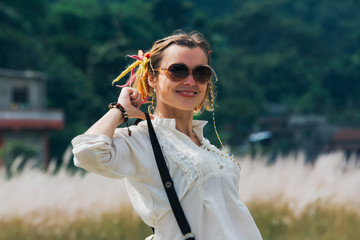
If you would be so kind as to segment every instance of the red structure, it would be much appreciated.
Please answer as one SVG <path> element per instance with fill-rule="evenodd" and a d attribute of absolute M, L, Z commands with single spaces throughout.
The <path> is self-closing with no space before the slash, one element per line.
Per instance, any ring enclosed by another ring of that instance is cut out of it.
<path fill-rule="evenodd" d="M 331 139 L 329 143 L 329 150 L 334 151 L 339 150 L 343 150 L 349 152 L 360 152 L 360 128 L 345 128 L 338 131 L 337 131 Z"/>
<path fill-rule="evenodd" d="M 48 131 L 61 130 L 64 126 L 64 116 L 61 110 L 46 109 L 46 91 L 47 75 L 43 73 L 31 71 L 20 71 L 5 69 L 0 69 L 0 149 L 3 150 L 11 143 L 15 142 L 33 149 L 37 154 L 38 165 L 47 166 L 50 157 L 48 135 Z M 15 157 L 5 154 L 4 159 L 0 159 L 0 166 L 3 165 L 3 161 L 8 157 Z"/>

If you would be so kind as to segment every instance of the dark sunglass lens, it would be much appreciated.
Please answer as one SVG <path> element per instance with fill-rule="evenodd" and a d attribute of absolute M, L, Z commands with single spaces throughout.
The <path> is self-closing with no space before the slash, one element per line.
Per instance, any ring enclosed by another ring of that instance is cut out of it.
<path fill-rule="evenodd" d="M 194 74 L 194 78 L 198 81 L 202 83 L 204 83 L 210 80 L 212 73 L 211 69 L 208 67 L 204 66 L 200 66 L 196 68 L 193 73 Z"/>
<path fill-rule="evenodd" d="M 170 77 L 174 80 L 178 80 L 178 81 L 183 79 L 187 77 L 189 73 L 187 66 L 183 64 L 173 64 L 168 67 L 168 71 L 169 77 Z"/>

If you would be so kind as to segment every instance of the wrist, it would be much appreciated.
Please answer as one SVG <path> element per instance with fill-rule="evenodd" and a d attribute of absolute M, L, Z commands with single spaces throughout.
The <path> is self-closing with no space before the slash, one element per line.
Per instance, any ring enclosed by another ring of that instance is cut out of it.
<path fill-rule="evenodd" d="M 127 121 L 128 119 L 128 114 L 124 107 L 119 103 L 117 102 L 112 102 L 114 103 L 110 103 L 108 106 L 109 109 L 113 109 L 115 108 L 119 110 L 120 110 L 121 113 L 124 119 L 124 121 Z"/>
<path fill-rule="evenodd" d="M 110 103 L 108 106 L 109 109 L 113 109 L 115 108 L 119 110 L 120 110 L 123 120 L 123 122 L 125 122 L 128 129 L 128 135 L 131 136 L 131 132 L 128 125 L 128 114 L 124 107 L 119 103 L 117 102 L 112 102 L 114 103 Z"/>

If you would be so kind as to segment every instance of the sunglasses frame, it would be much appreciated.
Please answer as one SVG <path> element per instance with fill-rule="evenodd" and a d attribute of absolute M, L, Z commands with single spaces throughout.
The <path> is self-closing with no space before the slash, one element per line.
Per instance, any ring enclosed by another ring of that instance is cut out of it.
<path fill-rule="evenodd" d="M 196 82 L 203 83 L 203 84 L 207 83 L 212 80 L 210 79 L 213 77 L 214 77 L 216 82 L 217 80 L 217 76 L 215 72 L 211 66 L 207 64 L 203 64 L 197 65 L 193 68 L 191 70 L 186 64 L 182 63 L 173 63 L 168 66 L 169 67 L 164 68 L 164 67 L 158 69 L 154 69 L 155 72 L 165 72 L 166 76 L 171 80 L 175 82 L 179 82 L 183 80 L 189 76 L 189 75 L 193 75 L 193 77 Z M 183 78 L 177 80 L 171 77 L 170 73 L 169 75 L 169 71 L 168 69 L 173 65 L 182 65 L 186 67 L 188 72 L 187 76 Z M 211 75 L 208 81 L 204 82 L 199 81 L 193 74 L 196 69 L 200 67 L 208 67 L 206 68 L 210 69 Z"/>

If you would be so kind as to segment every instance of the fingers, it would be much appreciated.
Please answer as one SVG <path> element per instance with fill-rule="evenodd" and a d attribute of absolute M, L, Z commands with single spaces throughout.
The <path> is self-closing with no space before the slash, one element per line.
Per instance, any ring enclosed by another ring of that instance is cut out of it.
<path fill-rule="evenodd" d="M 122 89 L 119 96 L 118 101 L 119 102 L 122 104 L 126 105 L 126 106 L 130 104 L 136 106 L 134 107 L 139 107 L 138 104 L 138 100 L 140 93 L 135 89 L 126 87 Z M 141 99 L 141 97 L 139 98 Z M 140 101 L 141 104 L 141 100 Z"/>
<path fill-rule="evenodd" d="M 137 118 L 144 119 L 145 121 L 146 117 L 145 114 L 139 109 L 142 104 L 142 100 L 141 93 L 137 90 L 133 88 L 127 87 L 126 87 L 121 90 L 118 100 L 119 103 L 123 105 L 128 114 L 129 118 Z M 151 119 L 153 119 L 153 116 L 150 116 Z"/>
<path fill-rule="evenodd" d="M 119 97 L 118 98 L 118 102 L 122 104 L 123 105 L 128 105 L 130 102 L 129 93 L 129 89 L 127 88 L 123 88 L 120 93 Z"/>
<path fill-rule="evenodd" d="M 138 93 L 140 92 L 136 90 L 129 94 L 131 104 L 136 107 L 139 108 L 142 104 L 142 98 L 140 93 Z"/>

